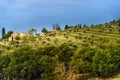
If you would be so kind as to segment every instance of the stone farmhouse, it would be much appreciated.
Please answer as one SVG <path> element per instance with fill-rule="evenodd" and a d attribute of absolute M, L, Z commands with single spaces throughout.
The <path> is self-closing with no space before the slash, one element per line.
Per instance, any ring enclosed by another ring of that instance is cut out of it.
<path fill-rule="evenodd" d="M 9 41 L 14 41 L 17 36 L 20 37 L 28 36 L 30 34 L 25 33 L 18 32 L 11 34 L 11 36 L 9 37 Z"/>

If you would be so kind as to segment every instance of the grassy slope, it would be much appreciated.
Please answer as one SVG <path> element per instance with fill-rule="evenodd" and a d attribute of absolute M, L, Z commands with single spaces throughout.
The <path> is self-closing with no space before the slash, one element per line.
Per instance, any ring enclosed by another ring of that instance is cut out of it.
<path fill-rule="evenodd" d="M 118 27 L 116 26 L 112 26 L 113 31 L 112 29 L 111 33 L 109 30 L 110 29 L 104 26 L 102 26 L 102 28 L 97 27 L 91 28 L 84 28 L 80 29 L 76 32 L 67 30 L 61 32 L 57 32 L 55 36 L 49 36 L 50 33 L 49 33 L 46 35 L 33 37 L 32 35 L 32 37 L 28 36 L 29 37 L 21 38 L 22 39 L 18 42 L 20 42 L 20 45 L 29 45 L 35 47 L 33 48 L 41 46 L 50 45 L 48 44 L 54 45 L 56 46 L 66 42 L 67 43 L 71 42 L 79 46 L 82 46 L 80 45 L 84 43 L 85 40 L 87 43 L 91 43 L 89 42 L 94 41 L 94 43 L 99 43 L 101 38 L 105 38 L 111 41 L 112 42 L 117 41 L 115 40 L 120 40 L 120 34 L 117 30 Z M 14 45 L 10 45 L 10 44 L 9 40 L 8 42 L 0 42 L 1 45 L 11 46 L 9 47 L 13 46 L 13 48 L 15 48 Z M 85 76 L 85 80 L 87 79 L 90 80 L 95 80 L 95 78 L 91 78 L 93 77 L 87 75 L 87 76 L 86 75 L 82 76 L 81 78 L 83 77 L 84 80 L 84 76 Z M 115 80 L 120 80 L 119 77 L 120 79 L 120 74 L 117 75 L 113 77 L 114 79 Z M 75 36 L 79 36 L 81 38 L 77 39 L 75 38 Z M 96 77 L 96 80 L 108 80 L 106 79 L 97 79 Z M 99 30 L 102 29 L 107 29 L 103 31 L 101 31 Z M 69 37 L 65 37 L 64 35 L 65 34 Z M 114 80 L 112 79 L 107 79 L 110 80 Z M 80 76 L 82 75 L 78 75 L 76 76 Z M 49 37 L 49 41 L 48 39 Z M 69 78 L 68 80 L 70 80 Z M 12 48 L 11 49 L 12 51 Z"/>

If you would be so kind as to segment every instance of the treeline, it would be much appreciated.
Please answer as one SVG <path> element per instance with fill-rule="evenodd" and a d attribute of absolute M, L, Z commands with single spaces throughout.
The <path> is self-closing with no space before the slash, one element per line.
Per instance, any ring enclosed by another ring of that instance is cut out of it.
<path fill-rule="evenodd" d="M 2 39 L 8 39 L 11 35 L 12 33 L 13 35 L 13 31 L 11 30 L 10 30 L 6 33 L 5 27 L 3 27 L 2 30 Z"/>
<path fill-rule="evenodd" d="M 86 28 L 90 28 L 97 27 L 95 28 L 100 27 L 101 27 L 105 26 L 110 28 L 114 25 L 119 27 L 118 31 L 120 32 L 120 19 L 116 19 L 118 20 L 113 20 L 107 23 L 101 24 L 95 24 L 97 25 L 90 24 L 92 25 L 82 24 L 70 25 L 66 25 L 64 26 L 64 30 L 71 29 L 75 29 Z M 13 32 L 14 31 L 10 30 L 6 33 L 5 27 L 3 27 L 2 30 L 2 39 L 8 39 L 11 35 Z M 62 30 L 59 24 L 57 23 L 55 24 L 53 24 L 53 30 L 57 30 L 58 31 Z M 48 33 L 48 31 L 44 26 L 41 30 L 41 32 L 46 33 Z M 30 34 L 33 32 L 37 32 L 37 30 L 33 28 L 27 32 Z M 111 28 L 110 31 L 112 30 Z"/>
<path fill-rule="evenodd" d="M 101 24 L 95 24 L 97 25 L 91 24 L 92 25 L 82 24 L 70 25 L 65 25 L 64 30 L 68 29 L 72 29 L 71 28 L 73 29 L 76 28 L 80 29 L 78 28 L 84 28 L 97 27 L 103 27 L 101 26 L 111 27 L 113 25 L 120 27 L 120 19 L 116 19 L 118 20 L 113 20 L 107 23 Z"/>
<path fill-rule="evenodd" d="M 97 77 L 108 77 L 113 75 L 119 72 L 120 70 L 120 45 L 118 40 L 116 43 L 109 42 L 107 43 L 99 43 L 95 46 L 91 46 L 88 44 L 82 44 L 82 46 L 80 47 L 75 46 L 70 44 L 71 43 L 66 43 L 56 46 L 51 45 L 42 47 L 36 48 L 35 49 L 29 46 L 20 47 L 16 49 L 15 48 L 13 52 L 5 53 L 1 52 L 0 57 L 0 78 L 6 80 L 14 80 L 12 79 L 21 80 L 30 80 L 39 79 L 58 80 L 56 79 L 61 80 L 63 79 L 65 74 L 72 70 L 73 72 L 73 73 L 77 74 L 82 73 L 82 74 L 87 73 Z"/>
<path fill-rule="evenodd" d="M 116 25 L 120 27 L 120 19 L 116 19 L 118 20 L 113 20 L 109 22 L 109 24 L 114 25 Z"/>

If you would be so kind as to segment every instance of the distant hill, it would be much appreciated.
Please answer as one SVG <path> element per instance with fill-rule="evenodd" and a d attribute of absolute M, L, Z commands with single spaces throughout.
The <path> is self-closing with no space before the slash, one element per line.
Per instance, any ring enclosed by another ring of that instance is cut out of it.
<path fill-rule="evenodd" d="M 79 24 L 71 26 L 70 25 L 66 25 L 64 30 L 59 29 L 48 31 L 47 29 L 43 28 L 43 34 L 36 33 L 37 30 L 33 29 L 32 27 L 31 31 L 30 29 L 28 34 L 24 34 L 27 36 L 21 36 L 19 35 L 23 33 L 15 33 L 11 34 L 11 37 L 15 39 L 8 40 L 8 38 L 0 40 L 0 79 L 5 79 L 14 80 L 12 79 L 20 80 L 18 79 L 25 80 L 38 80 L 36 79 L 45 80 L 93 80 L 98 79 L 96 80 L 105 79 L 110 80 L 116 78 L 116 79 L 120 79 L 120 75 L 119 77 L 120 71 L 120 23 L 120 19 L 116 20 L 114 20 L 104 24 L 91 25 L 89 26 L 85 24 L 83 25 Z"/>

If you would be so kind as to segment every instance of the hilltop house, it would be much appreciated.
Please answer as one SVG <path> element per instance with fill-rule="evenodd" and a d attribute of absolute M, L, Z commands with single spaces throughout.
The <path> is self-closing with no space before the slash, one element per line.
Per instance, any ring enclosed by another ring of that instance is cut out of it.
<path fill-rule="evenodd" d="M 12 36 L 9 37 L 9 41 L 14 41 L 17 36 L 19 37 L 23 37 L 29 35 L 26 33 L 17 32 L 10 35 Z"/>
<path fill-rule="evenodd" d="M 56 33 L 58 31 L 56 30 L 50 30 L 47 32 L 52 32 Z"/>

